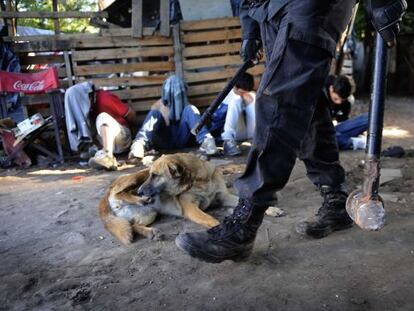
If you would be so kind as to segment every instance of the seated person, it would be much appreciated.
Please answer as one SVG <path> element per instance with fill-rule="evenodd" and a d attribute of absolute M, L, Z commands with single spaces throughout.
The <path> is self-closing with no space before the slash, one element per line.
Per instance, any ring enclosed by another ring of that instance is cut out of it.
<path fill-rule="evenodd" d="M 368 114 L 366 113 L 356 117 L 349 119 L 349 115 L 351 111 L 351 101 L 353 100 L 354 84 L 351 78 L 343 75 L 338 76 L 329 76 L 325 85 L 324 95 L 328 98 L 331 107 L 332 117 L 334 121 L 338 146 L 340 150 L 357 149 L 364 149 L 366 144 L 366 137 L 357 137 L 368 129 Z"/>
<path fill-rule="evenodd" d="M 131 138 L 130 124 L 134 124 L 135 120 L 135 113 L 115 95 L 103 90 L 94 91 L 94 87 L 92 83 L 88 82 L 84 82 L 71 87 L 66 91 L 65 98 L 65 113 L 70 145 L 72 150 L 77 151 L 82 148 L 81 144 L 92 144 L 92 139 L 90 121 L 96 124 L 97 138 L 102 145 L 102 149 L 97 151 L 93 157 L 89 159 L 89 165 L 95 168 L 101 168 L 109 170 L 117 170 L 117 162 L 114 155 L 127 151 L 131 144 L 132 136 Z"/>
<path fill-rule="evenodd" d="M 183 80 L 173 74 L 163 84 L 161 99 L 154 104 L 145 119 L 142 126 L 138 132 L 131 147 L 129 158 L 134 158 L 143 159 L 145 150 L 152 148 L 157 149 L 175 149 L 189 147 L 196 144 L 200 144 L 200 151 L 210 155 L 217 153 L 217 148 L 213 137 L 205 126 L 195 137 L 190 131 L 200 119 L 200 113 L 196 107 L 188 103 L 187 92 L 187 87 Z"/>
<path fill-rule="evenodd" d="M 236 84 L 234 88 L 225 99 L 224 103 L 228 105 L 227 114 L 225 118 L 224 129 L 221 136 L 224 142 L 223 146 L 225 155 L 232 156 L 237 155 L 241 153 L 237 145 L 236 141 L 241 141 L 254 138 L 253 137 L 255 126 L 255 101 L 256 95 L 253 90 L 254 86 L 254 79 L 252 75 L 245 73 Z"/>

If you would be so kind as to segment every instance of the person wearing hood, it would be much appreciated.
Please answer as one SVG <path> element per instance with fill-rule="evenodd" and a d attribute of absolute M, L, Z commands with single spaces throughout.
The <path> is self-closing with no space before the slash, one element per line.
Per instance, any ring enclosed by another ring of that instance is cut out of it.
<path fill-rule="evenodd" d="M 217 154 L 217 148 L 213 137 L 205 126 L 195 137 L 190 131 L 200 119 L 200 112 L 196 107 L 188 102 L 187 93 L 187 85 L 182 79 L 175 75 L 171 75 L 163 84 L 161 98 L 152 106 L 134 140 L 129 155 L 129 159 L 142 159 L 146 150 L 152 149 L 176 149 L 189 147 L 199 143 L 200 151 L 209 155 Z"/>

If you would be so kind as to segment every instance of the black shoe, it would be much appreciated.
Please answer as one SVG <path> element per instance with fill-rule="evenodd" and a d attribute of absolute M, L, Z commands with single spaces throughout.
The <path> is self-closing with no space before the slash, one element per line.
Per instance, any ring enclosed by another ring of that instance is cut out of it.
<path fill-rule="evenodd" d="M 185 252 L 191 256 L 210 263 L 218 263 L 227 260 L 240 261 L 246 258 L 251 254 L 257 231 L 261 224 L 263 219 L 265 208 L 252 204 L 249 200 L 240 199 L 238 205 L 231 216 L 225 218 L 223 222 L 217 226 L 202 232 L 184 233 L 177 236 L 176 241 L 176 245 Z"/>
<path fill-rule="evenodd" d="M 324 201 L 321 207 L 318 211 L 314 219 L 305 221 L 297 224 L 296 231 L 301 234 L 314 238 L 322 238 L 328 235 L 332 232 L 346 229 L 352 227 L 353 223 L 352 219 L 349 216 L 346 211 L 345 204 L 346 206 L 347 193 L 341 189 L 334 189 L 329 186 L 321 186 L 321 194 L 324 199 Z"/>

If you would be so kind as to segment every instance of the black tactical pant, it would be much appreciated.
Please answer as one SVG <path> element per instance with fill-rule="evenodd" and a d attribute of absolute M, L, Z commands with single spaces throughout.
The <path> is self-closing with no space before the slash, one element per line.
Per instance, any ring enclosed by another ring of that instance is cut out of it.
<path fill-rule="evenodd" d="M 336 187 L 344 182 L 344 171 L 339 162 L 339 157 L 335 134 L 328 103 L 319 99 L 328 73 L 332 56 L 329 52 L 313 44 L 309 44 L 309 40 L 300 40 L 302 34 L 293 32 L 291 23 L 275 19 L 269 22 L 265 21 L 261 26 L 262 41 L 265 47 L 267 63 L 256 97 L 256 127 L 252 147 L 248 157 L 246 171 L 236 182 L 235 186 L 238 191 L 240 198 L 249 199 L 258 204 L 267 204 L 274 199 L 275 192 L 283 188 L 287 182 L 295 163 L 297 157 L 304 161 L 308 176 L 314 184 Z"/>

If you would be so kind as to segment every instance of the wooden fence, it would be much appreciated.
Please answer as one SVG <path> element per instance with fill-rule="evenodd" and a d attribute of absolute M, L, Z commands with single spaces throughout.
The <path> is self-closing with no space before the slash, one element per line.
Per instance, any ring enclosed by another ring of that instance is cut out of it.
<path fill-rule="evenodd" d="M 189 86 L 189 97 L 191 102 L 197 106 L 202 107 L 208 105 L 219 91 L 223 89 L 228 79 L 233 76 L 237 69 L 241 64 L 239 53 L 241 42 L 241 32 L 239 18 L 222 18 L 199 21 L 185 21 L 180 24 L 181 28 L 180 37 L 183 46 L 182 53 L 182 61 L 183 75 Z M 248 71 L 255 76 L 257 84 L 264 67 L 262 63 Z"/>
<path fill-rule="evenodd" d="M 190 102 L 201 108 L 207 106 L 223 87 L 228 79 L 234 74 L 241 62 L 239 54 L 241 33 L 239 20 L 235 17 L 198 21 L 187 21 L 173 26 L 172 37 L 146 36 L 142 38 L 135 38 L 130 35 L 131 29 L 102 30 L 100 35 L 87 35 L 83 34 L 25 37 L 9 37 L 5 40 L 12 42 L 13 48 L 20 58 L 25 72 L 37 70 L 39 64 L 58 66 L 62 87 L 66 88 L 76 83 L 91 79 L 96 86 L 108 88 L 122 99 L 129 103 L 134 110 L 141 114 L 149 110 L 152 103 L 160 97 L 162 83 L 171 72 L 181 76 L 188 82 Z M 264 68 L 263 64 L 259 64 L 250 70 L 257 83 Z"/>
<path fill-rule="evenodd" d="M 150 105 L 160 97 L 162 84 L 170 72 L 175 71 L 172 38 L 154 36 L 141 39 L 114 35 L 73 41 L 71 53 L 72 57 L 73 71 L 76 83 L 86 80 L 92 80 L 97 87 L 104 87 L 114 89 L 113 92 L 123 100 L 127 101 L 136 112 L 149 111 Z"/>

